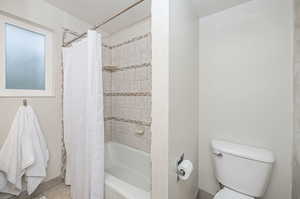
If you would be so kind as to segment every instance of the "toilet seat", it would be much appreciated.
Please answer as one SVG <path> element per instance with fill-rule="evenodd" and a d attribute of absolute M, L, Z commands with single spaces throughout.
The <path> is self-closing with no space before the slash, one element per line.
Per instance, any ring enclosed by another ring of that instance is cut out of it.
<path fill-rule="evenodd" d="M 214 197 L 213 199 L 254 199 L 254 198 L 240 193 L 236 192 L 225 187 L 226 188 L 221 189 Z"/>

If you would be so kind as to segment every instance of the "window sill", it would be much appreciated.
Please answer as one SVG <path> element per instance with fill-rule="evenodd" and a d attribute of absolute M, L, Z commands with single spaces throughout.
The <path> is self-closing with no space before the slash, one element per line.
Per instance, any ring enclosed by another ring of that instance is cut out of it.
<path fill-rule="evenodd" d="M 27 90 L 0 90 L 0 98 L 11 97 L 55 97 L 55 96 L 54 92 L 47 91 L 43 91 Z"/>

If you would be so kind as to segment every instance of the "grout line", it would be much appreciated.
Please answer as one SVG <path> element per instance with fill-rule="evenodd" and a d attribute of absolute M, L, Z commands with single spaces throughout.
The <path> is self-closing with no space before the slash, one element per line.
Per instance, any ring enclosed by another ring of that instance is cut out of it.
<path fill-rule="evenodd" d="M 111 46 L 106 44 L 102 45 L 102 46 L 106 48 L 111 49 L 117 48 L 127 44 L 134 43 L 132 42 L 138 41 L 140 40 L 148 37 L 151 36 L 151 33 L 149 32 L 143 35 L 134 37 L 131 39 L 121 43 L 117 44 Z"/>
<path fill-rule="evenodd" d="M 104 93 L 104 96 L 150 96 L 152 95 L 151 92 L 111 92 L 107 93 Z"/>

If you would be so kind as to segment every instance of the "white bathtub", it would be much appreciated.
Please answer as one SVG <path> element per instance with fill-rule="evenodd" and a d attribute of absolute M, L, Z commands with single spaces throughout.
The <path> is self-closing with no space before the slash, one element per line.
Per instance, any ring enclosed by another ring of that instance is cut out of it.
<path fill-rule="evenodd" d="M 132 148 L 124 145 L 112 142 L 107 142 L 105 148 L 105 199 L 150 199 L 151 187 L 151 167 L 150 156 L 149 154 Z"/>

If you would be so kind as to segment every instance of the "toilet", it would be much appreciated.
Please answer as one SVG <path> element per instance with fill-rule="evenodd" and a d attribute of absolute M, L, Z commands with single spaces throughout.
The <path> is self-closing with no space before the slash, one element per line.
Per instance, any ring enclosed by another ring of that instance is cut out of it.
<path fill-rule="evenodd" d="M 214 197 L 214 199 L 252 199 L 259 198 L 263 196 L 267 188 L 269 183 L 273 165 L 275 161 L 274 155 L 271 151 L 264 149 L 237 144 L 224 141 L 220 140 L 213 140 L 211 144 L 212 148 L 212 152 L 215 169 L 215 175 L 218 181 L 223 187 Z"/>

